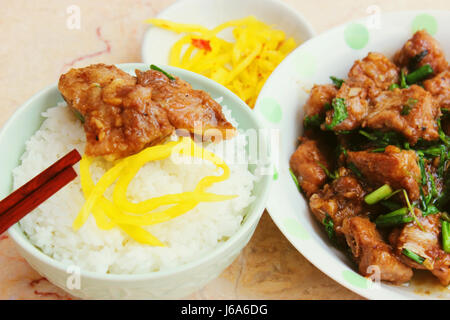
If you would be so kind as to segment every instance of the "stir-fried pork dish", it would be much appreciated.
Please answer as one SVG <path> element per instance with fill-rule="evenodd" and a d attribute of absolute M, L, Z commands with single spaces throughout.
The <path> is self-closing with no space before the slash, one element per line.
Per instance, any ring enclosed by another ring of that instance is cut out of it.
<path fill-rule="evenodd" d="M 449 158 L 450 138 L 450 70 L 443 51 L 439 43 L 425 31 L 417 31 L 390 60 L 384 54 L 371 52 L 364 59 L 356 61 L 350 70 L 346 79 L 331 77 L 333 84 L 314 85 L 304 108 L 304 132 L 299 145 L 290 160 L 291 171 L 300 189 L 308 200 L 312 213 L 323 226 L 332 243 L 350 254 L 358 266 L 359 273 L 366 277 L 377 271 L 382 280 L 397 284 L 408 282 L 413 275 L 413 269 L 427 269 L 445 286 L 450 284 L 450 164 Z"/>
<path fill-rule="evenodd" d="M 231 138 L 235 129 L 226 119 L 222 111 L 222 107 L 204 91 L 193 89 L 187 82 L 157 70 L 140 71 L 136 69 L 136 78 L 112 65 L 97 64 L 83 68 L 73 69 L 62 75 L 59 81 L 59 90 L 68 104 L 79 116 L 84 122 L 84 126 L 87 138 L 87 143 L 85 153 L 89 156 L 102 156 L 111 160 L 124 157 L 138 152 L 147 147 L 158 144 L 173 133 L 175 129 L 183 129 L 192 134 L 200 135 L 207 139 Z"/>

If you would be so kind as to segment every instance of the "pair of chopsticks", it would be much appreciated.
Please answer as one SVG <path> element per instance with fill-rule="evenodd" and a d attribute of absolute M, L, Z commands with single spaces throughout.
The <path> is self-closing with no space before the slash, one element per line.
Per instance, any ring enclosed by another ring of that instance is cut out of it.
<path fill-rule="evenodd" d="M 77 150 L 73 150 L 28 182 L 0 202 L 0 234 L 7 230 L 13 225 L 44 202 L 74 179 L 78 176 L 72 166 L 81 160 L 81 156 Z"/>

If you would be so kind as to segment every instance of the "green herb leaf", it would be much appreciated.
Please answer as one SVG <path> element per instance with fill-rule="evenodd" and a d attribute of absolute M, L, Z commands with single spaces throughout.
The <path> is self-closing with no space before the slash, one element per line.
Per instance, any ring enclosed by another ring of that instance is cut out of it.
<path fill-rule="evenodd" d="M 392 83 L 389 87 L 388 89 L 391 91 L 393 91 L 397 88 L 401 88 L 400 87 L 397 83 Z"/>
<path fill-rule="evenodd" d="M 83 115 L 77 110 L 72 108 L 72 110 L 74 114 L 81 122 L 82 123 L 84 124 L 85 123 L 85 119 Z"/>
<path fill-rule="evenodd" d="M 334 228 L 334 223 L 330 216 L 327 213 L 323 221 L 323 222 L 326 232 L 330 240 L 334 243 L 336 242 L 336 236 Z"/>
<path fill-rule="evenodd" d="M 150 67 L 150 69 L 157 71 L 162 73 L 169 78 L 169 80 L 173 81 L 177 79 L 176 78 L 168 73 L 157 66 L 152 64 Z"/>
<path fill-rule="evenodd" d="M 341 88 L 341 87 L 344 82 L 344 80 L 333 76 L 330 76 L 330 78 L 333 83 L 338 89 Z"/>
<path fill-rule="evenodd" d="M 310 116 L 305 116 L 304 121 L 304 128 L 306 129 L 320 127 L 321 123 L 324 121 L 324 117 L 318 114 Z"/>
<path fill-rule="evenodd" d="M 326 129 L 331 130 L 336 126 L 345 120 L 348 116 L 347 108 L 345 103 L 345 99 L 341 98 L 334 98 L 332 102 L 332 107 L 334 111 L 332 120 L 330 124 L 325 125 Z"/>
<path fill-rule="evenodd" d="M 359 169 L 358 169 L 354 163 L 351 162 L 347 164 L 348 168 L 359 178 L 362 178 L 362 174 Z"/>

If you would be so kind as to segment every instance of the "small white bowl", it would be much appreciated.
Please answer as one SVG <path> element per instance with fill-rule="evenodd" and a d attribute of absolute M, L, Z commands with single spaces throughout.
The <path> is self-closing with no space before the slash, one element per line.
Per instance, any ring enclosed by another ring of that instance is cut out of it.
<path fill-rule="evenodd" d="M 176 22 L 198 24 L 211 28 L 227 21 L 246 17 L 251 15 L 268 24 L 274 25 L 285 32 L 289 37 L 293 37 L 299 44 L 313 37 L 315 33 L 307 20 L 299 13 L 284 3 L 277 0 L 180 0 L 175 3 L 158 14 L 156 18 L 167 19 Z M 141 50 L 142 61 L 147 64 L 151 63 L 167 65 L 171 46 L 181 37 L 181 35 L 155 27 L 150 27 L 145 34 Z"/>
<path fill-rule="evenodd" d="M 265 175 L 255 183 L 253 191 L 255 199 L 246 209 L 246 215 L 238 231 L 226 241 L 220 244 L 213 250 L 203 255 L 196 260 L 168 270 L 141 274 L 104 274 L 81 270 L 79 274 L 81 283 L 80 289 L 71 289 L 66 285 L 78 275 L 75 269 L 48 256 L 32 244 L 18 223 L 9 229 L 9 233 L 19 252 L 33 268 L 55 285 L 75 296 L 88 299 L 173 299 L 185 297 L 203 287 L 207 283 L 221 274 L 233 261 L 248 242 L 252 235 L 264 210 L 273 176 Z M 12 170 L 19 165 L 21 156 L 24 151 L 26 142 L 40 127 L 43 120 L 41 113 L 63 100 L 55 83 L 30 98 L 9 120 L 0 133 L 0 148 L 4 151 L 0 159 L 0 199 L 8 195 L 12 190 Z M 206 77 L 181 69 L 163 66 L 165 70 L 187 81 L 196 89 L 206 90 L 214 99 L 221 97 L 242 130 L 255 129 L 263 129 L 257 114 L 251 111 L 245 103 L 229 90 Z M 118 64 L 122 70 L 133 74 L 135 69 L 147 70 L 148 66 L 141 63 Z M 267 145 L 267 140 L 262 134 L 257 142 L 263 147 Z M 257 166 L 249 163 L 249 169 L 253 171 L 257 170 Z"/>

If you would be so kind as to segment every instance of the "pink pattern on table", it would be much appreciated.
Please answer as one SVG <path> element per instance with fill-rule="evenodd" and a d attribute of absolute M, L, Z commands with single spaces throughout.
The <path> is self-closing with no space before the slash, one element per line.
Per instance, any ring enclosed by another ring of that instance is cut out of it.
<path fill-rule="evenodd" d="M 68 67 L 72 66 L 76 63 L 80 61 L 98 56 L 99 56 L 106 53 L 110 53 L 111 51 L 111 46 L 110 41 L 103 38 L 102 35 L 101 31 L 101 27 L 100 26 L 96 28 L 96 32 L 97 38 L 105 44 L 106 48 L 102 50 L 98 51 L 88 54 L 76 58 L 70 62 L 65 64 L 62 69 L 62 72 L 66 71 Z"/>

